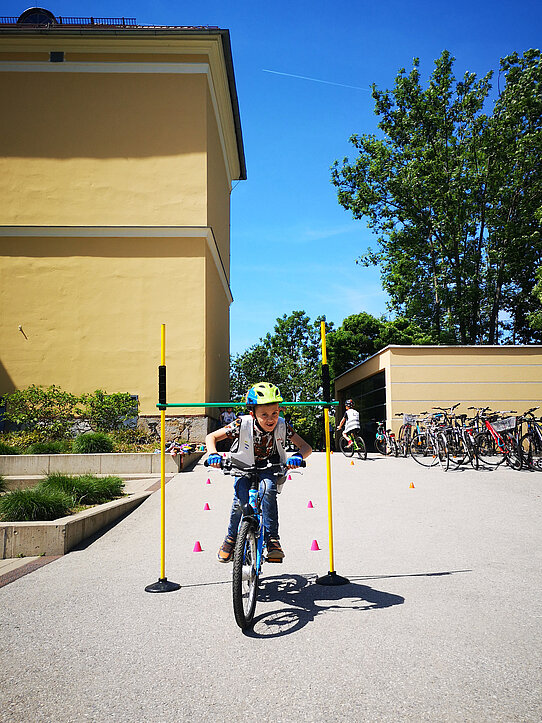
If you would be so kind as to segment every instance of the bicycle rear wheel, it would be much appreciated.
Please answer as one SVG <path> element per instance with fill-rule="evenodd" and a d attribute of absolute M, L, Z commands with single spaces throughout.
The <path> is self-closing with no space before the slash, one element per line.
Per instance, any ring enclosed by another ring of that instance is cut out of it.
<path fill-rule="evenodd" d="M 522 454 L 518 444 L 512 434 L 504 434 L 505 454 L 506 463 L 514 470 L 521 470 L 523 465 Z"/>
<path fill-rule="evenodd" d="M 341 436 L 339 443 L 340 452 L 341 451 L 345 457 L 349 458 L 353 456 L 354 448 L 353 442 L 350 446 L 345 438 Z"/>
<path fill-rule="evenodd" d="M 244 630 L 250 627 L 253 619 L 257 600 L 259 571 L 257 567 L 257 540 L 255 531 L 252 523 L 248 521 L 242 521 L 234 548 L 233 567 L 233 581 L 232 588 L 234 616 L 239 627 Z"/>
<path fill-rule="evenodd" d="M 449 469 L 450 457 L 446 435 L 443 433 L 439 433 L 436 439 L 438 457 L 438 461 L 443 471 L 447 471 Z"/>
<path fill-rule="evenodd" d="M 410 445 L 410 454 L 414 460 L 424 467 L 431 467 L 438 464 L 438 458 L 435 454 L 427 432 L 415 432 L 412 437 Z"/>
<path fill-rule="evenodd" d="M 356 452 L 359 458 L 363 460 L 367 460 L 367 451 L 365 443 L 363 439 L 360 434 L 354 434 L 354 440 L 357 447 Z"/>
<path fill-rule="evenodd" d="M 375 449 L 381 454 L 385 456 L 387 447 L 385 438 L 382 435 L 381 437 L 377 437 L 375 441 Z"/>
<path fill-rule="evenodd" d="M 542 445 L 538 439 L 531 433 L 527 433 L 521 437 L 521 450 L 524 466 L 529 469 L 537 471 L 542 471 Z"/>
<path fill-rule="evenodd" d="M 502 452 L 498 450 L 492 435 L 487 431 L 479 433 L 475 437 L 475 452 L 478 458 L 481 463 L 490 466 L 497 466 L 501 464 L 505 461 L 505 456 Z"/>
<path fill-rule="evenodd" d="M 447 437 L 450 459 L 457 466 L 463 465 L 467 456 L 467 451 L 462 437 L 457 435 L 453 433 Z"/>

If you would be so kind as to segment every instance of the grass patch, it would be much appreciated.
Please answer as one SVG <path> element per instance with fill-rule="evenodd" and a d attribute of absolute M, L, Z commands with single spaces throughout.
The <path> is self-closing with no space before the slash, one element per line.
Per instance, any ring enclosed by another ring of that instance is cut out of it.
<path fill-rule="evenodd" d="M 8 492 L 0 497 L 0 518 L 4 521 L 50 521 L 70 514 L 73 503 L 73 498 L 63 492 L 43 490 L 38 486 L 33 488 Z"/>
<path fill-rule="evenodd" d="M 50 473 L 38 486 L 45 490 L 60 491 L 70 496 L 73 500 L 74 506 L 81 505 L 92 505 L 104 503 L 120 497 L 124 494 L 124 483 L 120 478 L 111 476 L 103 478 L 88 475 L 72 476 L 60 473 Z"/>
<path fill-rule="evenodd" d="M 15 447 L 11 446 L 0 441 L 0 455 L 16 455 L 20 454 L 19 450 Z"/>
<path fill-rule="evenodd" d="M 72 443 L 68 440 L 60 440 L 56 441 L 37 442 L 32 444 L 25 450 L 25 454 L 65 454 L 70 453 L 72 449 Z"/>
<path fill-rule="evenodd" d="M 104 433 L 98 432 L 90 432 L 79 435 L 73 442 L 72 448 L 74 453 L 78 454 L 101 453 L 111 453 L 114 449 L 114 443 L 110 437 Z"/>
<path fill-rule="evenodd" d="M 0 519 L 4 521 L 48 521 L 67 516 L 86 508 L 116 499 L 124 495 L 124 483 L 120 478 L 112 476 L 100 478 L 91 475 L 71 476 L 58 473 L 51 473 L 35 487 L 27 489 L 8 492 L 0 497 Z"/>

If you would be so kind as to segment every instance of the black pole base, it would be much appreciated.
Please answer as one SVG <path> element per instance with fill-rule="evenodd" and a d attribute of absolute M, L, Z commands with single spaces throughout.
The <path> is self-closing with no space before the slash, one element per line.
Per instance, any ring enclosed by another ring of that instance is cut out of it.
<path fill-rule="evenodd" d="M 160 578 L 157 582 L 152 584 L 145 587 L 145 591 L 148 592 L 159 593 L 175 591 L 181 588 L 181 585 L 177 583 L 169 581 L 165 578 Z"/>
<path fill-rule="evenodd" d="M 315 583 L 320 585 L 329 586 L 336 586 L 349 584 L 350 582 L 348 579 L 339 575 L 335 571 L 331 571 L 326 575 L 322 576 L 316 579 Z"/>

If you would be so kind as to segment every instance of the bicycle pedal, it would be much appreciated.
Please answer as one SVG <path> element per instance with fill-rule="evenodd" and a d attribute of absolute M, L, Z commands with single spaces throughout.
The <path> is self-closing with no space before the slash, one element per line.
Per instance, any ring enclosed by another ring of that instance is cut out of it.
<path fill-rule="evenodd" d="M 266 560 L 269 563 L 281 563 L 283 562 L 283 558 L 271 558 L 267 557 Z"/>

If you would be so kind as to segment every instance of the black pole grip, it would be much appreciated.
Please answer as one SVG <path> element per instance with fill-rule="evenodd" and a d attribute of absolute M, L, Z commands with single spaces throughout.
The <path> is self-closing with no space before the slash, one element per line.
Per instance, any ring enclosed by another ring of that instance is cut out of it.
<path fill-rule="evenodd" d="M 331 402 L 330 385 L 330 381 L 329 364 L 322 364 L 322 383 L 324 402 Z"/>
<path fill-rule="evenodd" d="M 158 382 L 159 390 L 158 399 L 160 405 L 166 405 L 166 366 L 161 364 L 158 368 Z"/>

